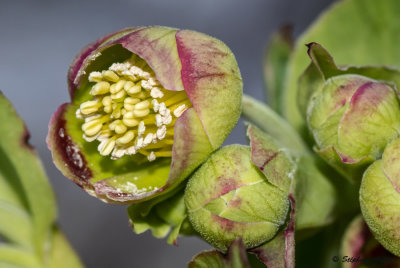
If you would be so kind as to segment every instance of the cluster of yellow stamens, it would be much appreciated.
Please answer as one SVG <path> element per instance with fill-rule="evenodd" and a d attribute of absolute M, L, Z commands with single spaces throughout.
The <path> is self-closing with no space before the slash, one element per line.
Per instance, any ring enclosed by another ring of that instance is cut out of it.
<path fill-rule="evenodd" d="M 164 89 L 155 76 L 153 71 L 144 60 L 134 54 L 130 59 L 122 63 L 114 63 L 108 69 L 101 72 L 93 72 L 89 74 L 89 81 L 95 83 L 90 90 L 93 100 L 82 103 L 76 113 L 77 117 L 85 120 L 82 126 L 84 139 L 90 142 L 96 140 L 100 141 L 98 150 L 102 156 L 111 155 L 111 159 L 117 159 L 125 155 L 132 155 L 138 153 L 147 156 L 148 160 L 152 161 L 159 157 L 170 157 L 172 152 L 174 124 L 177 118 L 188 108 L 192 106 L 184 91 L 171 91 Z"/>

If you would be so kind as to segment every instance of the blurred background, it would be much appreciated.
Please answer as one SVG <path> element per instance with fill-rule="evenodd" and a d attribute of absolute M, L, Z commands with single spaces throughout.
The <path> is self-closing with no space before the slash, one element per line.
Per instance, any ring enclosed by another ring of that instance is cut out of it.
<path fill-rule="evenodd" d="M 100 0 L 96 1 L 80 0 L 60 1 L 44 0 L 0 0 L 0 89 L 13 104 L 27 124 L 31 134 L 31 144 L 35 146 L 42 160 L 57 197 L 59 209 L 59 224 L 87 268 L 132 267 L 185 267 L 193 256 L 203 250 L 211 247 L 197 238 L 186 237 L 178 239 L 179 247 L 170 246 L 163 240 L 155 239 L 148 233 L 137 236 L 129 228 L 126 207 L 106 204 L 88 195 L 74 184 L 62 176 L 52 163 L 51 156 L 45 143 L 47 132 L 47 125 L 51 115 L 61 103 L 69 101 L 66 82 L 66 72 L 72 60 L 82 47 L 107 33 L 130 26 L 151 25 L 161 25 L 200 31 L 220 39 L 228 45 L 236 56 L 243 77 L 245 93 L 260 99 L 264 99 L 261 63 L 264 49 L 269 36 L 283 24 L 290 23 L 294 24 L 294 35 L 297 36 L 318 16 L 319 12 L 331 4 L 333 0 L 206 0 L 199 1 L 189 0 Z M 241 121 L 225 143 L 246 143 L 245 132 Z"/>

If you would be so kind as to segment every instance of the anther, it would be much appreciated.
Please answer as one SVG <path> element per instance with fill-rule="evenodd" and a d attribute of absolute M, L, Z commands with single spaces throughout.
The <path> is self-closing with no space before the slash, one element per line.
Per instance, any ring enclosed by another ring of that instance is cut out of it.
<path fill-rule="evenodd" d="M 141 92 L 141 86 L 139 85 L 132 85 L 131 87 L 127 88 L 124 89 L 126 90 L 128 94 L 133 95 L 138 93 Z"/>
<path fill-rule="evenodd" d="M 134 115 L 134 116 L 139 118 L 147 116 L 150 112 L 150 110 L 148 109 L 144 110 L 134 110 L 132 111 Z"/>
<path fill-rule="evenodd" d="M 88 115 L 97 111 L 100 106 L 101 108 L 102 104 L 97 100 L 92 100 L 94 101 L 89 101 L 85 102 L 80 105 L 80 110 L 83 115 Z"/>
<path fill-rule="evenodd" d="M 144 100 L 144 101 L 138 103 L 134 106 L 135 110 L 141 110 L 146 109 L 150 106 L 150 102 L 148 100 Z"/>
<path fill-rule="evenodd" d="M 101 155 L 105 156 L 110 154 L 115 146 L 115 138 L 111 138 L 103 141 L 99 144 L 98 149 Z"/>
<path fill-rule="evenodd" d="M 180 117 L 182 114 L 186 109 L 186 106 L 187 105 L 183 104 L 181 105 L 177 108 L 175 109 L 173 113 L 174 113 L 175 117 Z"/>
<path fill-rule="evenodd" d="M 135 135 L 133 131 L 131 130 L 129 131 L 128 131 L 121 137 L 116 140 L 116 143 L 119 145 L 124 145 L 128 143 L 133 140 L 133 139 Z"/>
<path fill-rule="evenodd" d="M 102 74 L 99 72 L 91 72 L 88 79 L 90 83 L 91 82 L 101 82 L 102 80 Z"/>
<path fill-rule="evenodd" d="M 107 82 L 102 81 L 97 83 L 96 83 L 92 88 L 90 92 L 91 95 L 99 95 L 104 94 L 109 92 L 110 88 L 110 84 Z"/>
<path fill-rule="evenodd" d="M 112 82 L 118 82 L 119 78 L 119 76 L 112 71 L 108 70 L 107 71 L 103 71 L 102 75 L 104 79 L 105 79 Z"/>

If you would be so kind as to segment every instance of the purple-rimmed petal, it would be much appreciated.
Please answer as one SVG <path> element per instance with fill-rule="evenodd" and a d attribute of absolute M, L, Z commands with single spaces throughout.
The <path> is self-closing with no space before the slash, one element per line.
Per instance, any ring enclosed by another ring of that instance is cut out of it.
<path fill-rule="evenodd" d="M 49 147 L 53 152 L 56 164 L 63 173 L 79 185 L 106 202 L 129 203 L 143 201 L 167 192 L 183 180 L 208 157 L 211 152 L 220 146 L 237 121 L 240 113 L 241 92 L 242 84 L 237 64 L 231 52 L 222 42 L 205 35 L 189 31 L 178 31 L 171 28 L 154 26 L 146 27 L 128 28 L 103 37 L 83 49 L 73 62 L 68 75 L 68 80 L 72 101 L 72 105 L 65 105 L 55 114 L 50 127 L 49 136 L 57 135 L 60 128 L 65 135 L 63 140 L 58 137 L 49 137 Z M 92 97 L 87 94 L 91 87 L 87 77 L 92 71 L 102 71 L 113 63 L 124 61 L 130 57 L 131 53 L 136 54 L 147 62 L 164 88 L 168 90 L 179 91 L 184 90 L 196 100 L 191 108 L 179 117 L 174 126 L 174 144 L 172 150 L 172 159 L 158 159 L 153 163 L 143 162 L 143 156 L 126 157 L 113 161 L 100 156 L 96 151 L 97 144 L 87 142 L 82 138 L 81 121 L 74 116 L 81 103 Z M 194 73 L 204 74 L 207 66 L 210 71 L 216 71 L 223 76 L 219 81 L 213 78 L 197 79 L 184 86 L 182 75 L 194 77 Z M 205 43 L 214 49 L 211 53 L 202 47 Z M 182 46 L 186 53 L 183 58 L 178 43 Z M 214 54 L 218 50 L 223 54 L 222 58 Z M 188 69 L 188 62 L 196 63 Z M 62 142 L 70 144 L 70 146 L 62 147 Z M 217 118 L 212 123 L 211 115 Z M 213 109 L 207 112 L 203 109 Z M 68 161 L 65 166 L 62 161 Z M 204 103 L 211 103 L 207 107 Z"/>
<path fill-rule="evenodd" d="M 144 59 L 154 71 L 157 78 L 163 86 L 165 88 L 169 90 L 179 91 L 184 90 L 182 83 L 180 71 L 182 69 L 177 51 L 177 46 L 175 38 L 176 29 L 164 27 L 147 27 L 129 34 L 113 42 L 113 44 L 120 44 L 125 48 Z"/>
<path fill-rule="evenodd" d="M 119 31 L 108 34 L 98 39 L 94 42 L 84 47 L 78 55 L 74 59 L 68 71 L 67 82 L 68 80 L 68 87 L 71 99 L 73 98 L 76 89 L 78 88 L 81 81 L 82 77 L 85 73 L 80 70 L 85 68 L 90 62 L 88 59 L 97 49 L 103 45 L 117 36 L 125 34 L 139 29 L 142 27 L 135 27 L 133 28 L 123 29 Z"/>
<path fill-rule="evenodd" d="M 295 169 L 294 165 L 290 161 L 284 151 L 280 150 L 268 136 L 259 129 L 253 126 L 254 125 L 249 125 L 247 129 L 247 135 L 250 140 L 251 156 L 251 160 L 254 165 L 258 167 L 265 176 L 269 182 L 276 186 L 284 192 L 288 192 L 292 181 L 289 175 Z"/>
<path fill-rule="evenodd" d="M 197 32 L 182 30 L 176 33 L 177 48 L 182 65 L 181 75 L 184 88 L 197 113 L 214 149 L 219 147 L 233 128 L 240 116 L 240 106 L 242 94 L 242 82 L 240 73 L 234 56 L 227 46 L 219 40 Z"/>
<path fill-rule="evenodd" d="M 65 114 L 70 104 L 66 103 L 61 105 L 51 118 L 49 125 L 49 132 L 47 138 L 47 143 L 48 147 L 52 153 L 53 161 L 60 171 L 67 177 L 73 180 L 78 185 L 93 195 L 93 188 L 90 182 L 90 180 L 93 176 L 91 169 L 89 167 L 84 155 L 83 155 L 78 146 L 68 133 L 66 122 Z"/>

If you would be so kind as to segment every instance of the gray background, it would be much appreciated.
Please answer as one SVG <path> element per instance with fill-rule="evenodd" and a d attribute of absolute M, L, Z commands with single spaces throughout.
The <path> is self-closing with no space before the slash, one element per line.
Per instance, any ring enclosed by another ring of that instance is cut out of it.
<path fill-rule="evenodd" d="M 230 47 L 236 56 L 244 81 L 244 92 L 258 98 L 263 98 L 261 63 L 262 52 L 269 35 L 283 24 L 289 22 L 295 25 L 294 31 L 296 36 L 315 19 L 319 12 L 333 1 L 329 0 L 210 0 L 196 1 L 192 0 L 170 1 L 165 0 L 71 1 L 52 1 L 48 0 L 36 1 L 10 1 L 0 0 L 0 89 L 12 102 L 27 124 L 32 136 L 30 141 L 37 149 L 56 193 L 59 207 L 59 223 L 87 267 L 101 268 L 106 267 L 185 267 L 187 262 L 197 253 L 211 247 L 197 238 L 180 238 L 178 248 L 166 244 L 164 240 L 155 239 L 148 233 L 137 236 L 129 229 L 125 207 L 106 204 L 89 196 L 68 180 L 55 168 L 45 142 L 48 121 L 51 115 L 61 103 L 68 101 L 66 82 L 66 72 L 73 58 L 84 45 L 107 33 L 129 26 L 150 25 L 160 25 L 197 30 L 221 39 Z M 228 138 L 227 143 L 246 143 L 244 129 L 241 122 Z"/>

